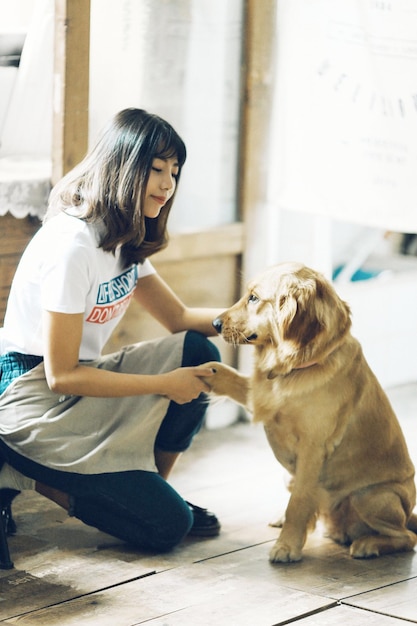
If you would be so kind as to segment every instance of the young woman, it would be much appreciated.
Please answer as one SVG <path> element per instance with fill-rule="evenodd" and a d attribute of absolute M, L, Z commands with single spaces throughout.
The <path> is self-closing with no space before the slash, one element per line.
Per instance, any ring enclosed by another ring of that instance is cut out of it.
<path fill-rule="evenodd" d="M 44 223 L 22 255 L 11 289 L 2 334 L 0 396 L 0 457 L 5 461 L 0 472 L 0 492 L 4 505 L 22 489 L 33 488 L 62 506 L 85 523 L 142 548 L 160 551 L 172 548 L 187 535 L 217 535 L 221 527 L 215 515 L 185 501 L 166 481 L 180 453 L 187 449 L 202 423 L 207 406 L 205 378 L 213 373 L 199 364 L 220 358 L 216 347 L 206 337 L 215 334 L 211 323 L 219 310 L 186 307 L 156 272 L 147 258 L 167 245 L 167 222 L 186 155 L 184 143 L 167 121 L 134 107 L 117 114 L 87 157 L 54 187 Z M 163 339 L 131 345 L 111 355 L 102 355 L 103 347 L 133 297 L 172 333 Z"/>

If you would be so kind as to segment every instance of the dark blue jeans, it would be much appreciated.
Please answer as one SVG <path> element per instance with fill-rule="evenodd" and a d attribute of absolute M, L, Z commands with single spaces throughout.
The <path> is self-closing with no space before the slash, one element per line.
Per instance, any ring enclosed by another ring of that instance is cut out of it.
<path fill-rule="evenodd" d="M 191 511 L 182 497 L 157 473 L 144 471 L 129 471 L 101 474 L 88 475 L 57 471 L 38 464 L 16 453 L 0 440 L 0 455 L 12 466 L 22 473 L 40 482 L 69 494 L 72 503 L 70 513 L 87 524 L 138 547 L 158 551 L 166 551 L 178 544 L 190 530 L 193 520 Z M 204 393 L 199 398 L 182 406 L 171 402 L 156 439 L 155 446 L 165 451 L 180 452 L 187 448 L 203 423 L 208 401 Z M 195 366 L 211 360 L 220 360 L 219 352 L 212 342 L 197 332 L 189 331 L 185 336 L 182 366 Z"/>

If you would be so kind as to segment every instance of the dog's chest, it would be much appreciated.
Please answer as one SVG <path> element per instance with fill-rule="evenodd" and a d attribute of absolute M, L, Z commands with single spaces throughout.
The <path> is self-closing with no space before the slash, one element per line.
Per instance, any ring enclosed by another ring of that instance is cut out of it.
<path fill-rule="evenodd" d="M 329 437 L 333 429 L 333 419 L 324 419 L 316 400 L 313 392 L 308 395 L 289 388 L 279 379 L 260 381 L 252 386 L 253 416 L 255 421 L 263 422 L 268 441 L 278 461 L 293 474 L 299 454 L 312 444 L 319 444 Z"/>
<path fill-rule="evenodd" d="M 288 424 L 298 421 L 310 420 L 314 414 L 312 403 L 308 401 L 304 394 L 292 386 L 287 384 L 286 378 L 280 377 L 270 380 L 266 376 L 254 376 L 251 387 L 252 404 L 255 421 L 261 421 L 265 423 L 272 421 L 284 428 L 288 428 Z"/>

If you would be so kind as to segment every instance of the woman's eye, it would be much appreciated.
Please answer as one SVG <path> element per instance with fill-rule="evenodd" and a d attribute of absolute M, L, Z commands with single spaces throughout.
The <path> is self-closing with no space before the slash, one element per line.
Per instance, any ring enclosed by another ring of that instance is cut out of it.
<path fill-rule="evenodd" d="M 158 168 L 154 166 L 153 165 L 152 170 L 158 173 L 162 172 L 162 169 L 160 168 Z"/>
<path fill-rule="evenodd" d="M 248 298 L 248 302 L 251 303 L 255 303 L 259 301 L 259 299 L 256 295 L 252 294 L 250 294 Z"/>

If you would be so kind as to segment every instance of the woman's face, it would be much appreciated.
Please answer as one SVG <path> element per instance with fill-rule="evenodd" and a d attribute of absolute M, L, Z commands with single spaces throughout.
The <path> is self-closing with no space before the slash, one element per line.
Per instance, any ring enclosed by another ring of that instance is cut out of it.
<path fill-rule="evenodd" d="M 144 206 L 143 210 L 146 217 L 151 218 L 157 218 L 161 209 L 172 196 L 176 190 L 177 177 L 179 173 L 179 165 L 176 158 L 160 159 L 162 158 L 154 158 L 149 178 L 146 189 Z"/>

